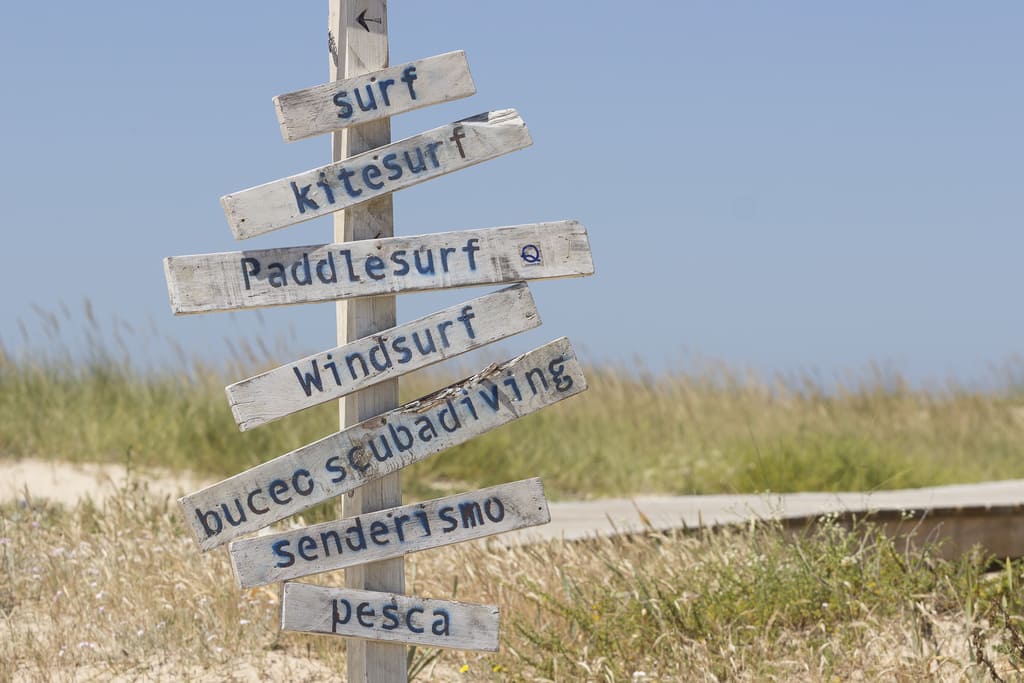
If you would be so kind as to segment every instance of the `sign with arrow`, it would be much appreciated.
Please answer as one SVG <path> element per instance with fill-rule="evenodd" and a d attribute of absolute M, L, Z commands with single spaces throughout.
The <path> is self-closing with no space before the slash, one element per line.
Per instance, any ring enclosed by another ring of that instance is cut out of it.
<path fill-rule="evenodd" d="M 367 15 L 368 10 L 364 9 L 357 15 L 357 22 L 362 28 L 368 32 L 370 32 L 369 23 L 374 23 L 381 27 L 383 23 L 382 18 L 368 18 Z"/>
<path fill-rule="evenodd" d="M 244 239 L 335 212 L 392 192 L 528 147 L 532 142 L 524 122 L 513 108 L 480 114 L 346 159 L 342 161 L 222 197 L 221 202 L 235 239 Z"/>
<path fill-rule="evenodd" d="M 284 140 L 289 142 L 436 104 L 470 96 L 476 92 L 464 51 L 456 51 L 441 55 L 278 96 L 273 99 Z"/>
<path fill-rule="evenodd" d="M 281 629 L 356 638 L 346 653 L 351 680 L 403 681 L 409 672 L 402 642 L 433 647 L 497 651 L 498 607 L 404 596 L 403 555 L 547 523 L 551 519 L 540 479 L 534 478 L 403 506 L 398 470 L 586 390 L 587 383 L 572 346 L 564 337 L 397 408 L 397 376 L 541 324 L 526 281 L 594 274 L 587 232 L 579 222 L 570 220 L 395 238 L 391 201 L 366 202 L 531 145 L 530 133 L 515 109 L 491 111 L 392 143 L 389 120 L 395 114 L 471 95 L 476 89 L 461 50 L 388 68 L 386 0 L 330 0 L 328 34 L 332 82 L 273 98 L 286 142 L 356 126 L 331 141 L 334 163 L 224 196 L 220 199 L 234 237 L 244 239 L 353 207 L 336 216 L 334 244 L 172 257 L 163 260 L 173 312 L 182 314 L 373 297 L 338 307 L 339 346 L 226 387 L 233 414 L 242 431 L 314 405 L 343 396 L 341 430 L 178 500 L 202 550 L 230 543 L 229 555 L 239 586 L 247 588 L 347 567 L 366 566 L 348 573 L 349 590 L 287 582 L 282 593 Z M 510 283 L 516 285 L 396 326 L 393 293 Z M 279 533 L 241 538 L 346 493 L 344 519 Z"/>
<path fill-rule="evenodd" d="M 526 280 L 586 276 L 594 272 L 586 229 L 578 222 L 572 220 L 336 244 L 170 257 L 164 261 L 171 306 L 176 315 L 313 302 L 467 286 L 509 283 Z"/>

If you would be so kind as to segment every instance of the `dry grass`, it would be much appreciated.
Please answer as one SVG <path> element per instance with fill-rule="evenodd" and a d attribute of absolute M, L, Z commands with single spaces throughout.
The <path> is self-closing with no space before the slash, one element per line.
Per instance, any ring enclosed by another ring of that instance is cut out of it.
<path fill-rule="evenodd" d="M 408 557 L 408 590 L 417 595 L 498 604 L 502 611 L 502 651 L 496 655 L 423 650 L 412 653 L 420 680 L 684 680 L 688 681 L 991 680 L 989 666 L 1004 680 L 1021 680 L 1024 649 L 1017 641 L 1022 603 L 1023 565 L 1013 563 L 986 575 L 987 559 L 973 556 L 951 564 L 928 551 L 905 554 L 868 524 L 850 533 L 825 519 L 817 530 L 790 542 L 779 528 L 761 527 L 697 536 L 656 534 L 628 539 L 549 544 L 510 549 L 471 543 Z M 278 589 L 237 590 L 224 552 L 199 553 L 172 503 L 128 488 L 99 508 L 85 503 L 71 510 L 23 502 L 0 511 L 0 680 L 330 680 L 345 669 L 341 639 L 277 632 Z M 325 575 L 317 580 L 340 584 L 339 575 Z"/>

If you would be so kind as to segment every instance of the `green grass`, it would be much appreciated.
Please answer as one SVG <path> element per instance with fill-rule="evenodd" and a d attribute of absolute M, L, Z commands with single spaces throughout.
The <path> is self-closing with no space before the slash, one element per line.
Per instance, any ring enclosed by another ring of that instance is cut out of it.
<path fill-rule="evenodd" d="M 675 494 L 812 490 L 869 490 L 1024 477 L 1024 396 L 1017 383 L 1019 368 L 1010 365 L 996 390 L 977 392 L 951 384 L 931 390 L 912 389 L 897 376 L 867 373 L 853 385 L 822 390 L 807 377 L 770 382 L 716 365 L 687 372 L 671 372 L 655 377 L 621 368 L 588 367 L 589 391 L 407 469 L 403 480 L 406 492 L 416 498 L 541 475 L 552 499 L 588 498 L 649 493 Z M 316 407 L 242 434 L 233 423 L 223 386 L 295 356 L 283 351 L 234 349 L 243 360 L 224 368 L 181 357 L 176 367 L 143 371 L 133 364 L 127 348 L 112 350 L 91 336 L 84 355 L 74 357 L 64 349 L 13 356 L 0 351 L 0 457 L 120 462 L 191 470 L 212 477 L 226 477 L 338 430 L 335 404 Z M 462 376 L 444 370 L 419 372 L 402 380 L 403 400 L 411 400 Z"/>

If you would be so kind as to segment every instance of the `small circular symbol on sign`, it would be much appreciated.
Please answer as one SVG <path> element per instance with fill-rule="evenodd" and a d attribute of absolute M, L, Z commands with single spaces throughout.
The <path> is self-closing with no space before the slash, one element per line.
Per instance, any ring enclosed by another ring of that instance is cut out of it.
<path fill-rule="evenodd" d="M 521 247 L 521 256 L 522 260 L 529 264 L 535 264 L 540 263 L 541 259 L 540 249 L 536 245 L 528 244 Z"/>

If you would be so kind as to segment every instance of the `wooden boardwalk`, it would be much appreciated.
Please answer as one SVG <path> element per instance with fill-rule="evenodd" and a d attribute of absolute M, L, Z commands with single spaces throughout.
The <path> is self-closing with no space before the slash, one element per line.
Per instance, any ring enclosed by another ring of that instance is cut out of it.
<path fill-rule="evenodd" d="M 586 502 L 559 502 L 550 504 L 552 520 L 550 524 L 502 536 L 503 541 L 510 544 L 556 539 L 578 540 L 590 537 L 644 532 L 649 530 L 694 529 L 747 523 L 751 520 L 779 520 L 791 529 L 798 529 L 824 515 L 835 515 L 844 522 L 868 515 L 891 533 L 917 544 L 923 541 L 941 541 L 941 554 L 952 557 L 978 544 L 998 557 L 1024 557 L 1024 479 L 985 483 L 870 492 L 765 494 L 761 495 L 717 495 L 670 497 L 641 496 L 627 499 L 609 499 Z"/>

